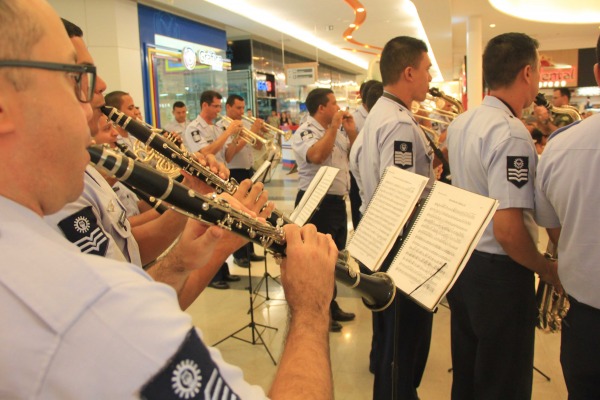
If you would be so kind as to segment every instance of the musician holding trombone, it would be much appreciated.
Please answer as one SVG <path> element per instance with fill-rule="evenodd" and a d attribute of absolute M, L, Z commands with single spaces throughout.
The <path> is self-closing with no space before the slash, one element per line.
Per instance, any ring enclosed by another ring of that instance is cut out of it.
<path fill-rule="evenodd" d="M 0 335 L 0 386 L 5 398 L 135 398 L 158 399 L 193 396 L 200 392 L 211 398 L 233 397 L 247 399 L 264 399 L 265 395 L 261 389 L 245 382 L 239 369 L 224 362 L 218 351 L 204 345 L 199 331 L 192 326 L 190 317 L 180 310 L 176 294 L 170 287 L 154 282 L 139 266 L 82 253 L 44 223 L 41 217 L 55 212 L 80 195 L 83 187 L 82 175 L 90 159 L 85 149 L 90 143 L 89 126 L 97 125 L 97 107 L 92 110 L 89 102 L 102 96 L 96 81 L 96 70 L 82 41 L 69 40 L 57 15 L 44 0 L 0 0 L 0 34 L 8 44 L 0 49 L 0 234 L 0 312 L 5 319 Z M 287 241 L 287 257 L 282 264 L 282 281 L 291 313 L 290 326 L 283 355 L 269 395 L 272 399 L 309 398 L 332 398 L 333 394 L 327 332 L 337 250 L 331 238 L 316 232 L 314 226 L 299 227 L 287 224 L 284 228 Z M 209 259 L 224 233 L 218 228 L 207 229 L 195 221 L 191 243 L 206 249 L 201 261 Z M 35 122 L 29 117 L 32 111 L 37 115 Z"/>

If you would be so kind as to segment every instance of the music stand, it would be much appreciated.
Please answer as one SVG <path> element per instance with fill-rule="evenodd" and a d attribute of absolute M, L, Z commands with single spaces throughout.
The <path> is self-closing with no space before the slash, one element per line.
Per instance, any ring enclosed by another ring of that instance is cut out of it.
<path fill-rule="evenodd" d="M 254 309 L 258 308 L 271 299 L 269 296 L 268 279 L 270 279 L 281 287 L 281 283 L 277 279 L 277 277 L 273 277 L 268 271 L 267 264 L 267 256 L 266 249 L 263 249 L 264 263 L 264 271 L 263 275 L 253 292 L 254 293 L 254 297 L 253 301 L 256 301 L 256 297 L 260 296 L 266 299 L 254 307 Z M 273 165 L 273 161 L 277 153 L 273 151 L 269 155 L 268 159 L 266 161 L 270 162 L 269 166 L 265 170 L 254 182 L 262 182 L 264 185 L 266 177 L 270 174 Z M 263 295 L 259 292 L 264 282 L 266 290 L 266 295 Z M 272 299 L 275 300 L 280 300 L 285 301 L 285 299 Z M 247 312 L 250 313 L 251 309 Z"/>
<path fill-rule="evenodd" d="M 250 308 L 249 307 L 250 323 L 237 330 L 224 338 L 213 344 L 214 347 L 230 338 L 234 338 L 253 345 L 262 345 L 266 350 L 274 365 L 278 365 L 275 360 L 269 349 L 264 341 L 262 334 L 267 329 L 278 331 L 278 328 L 262 324 L 256 323 L 254 319 L 253 296 L 251 266 L 248 269 L 248 288 Z M 250 340 L 237 336 L 236 335 L 246 329 L 250 329 L 252 339 Z M 263 328 L 261 333 L 257 328 L 257 326 Z"/>

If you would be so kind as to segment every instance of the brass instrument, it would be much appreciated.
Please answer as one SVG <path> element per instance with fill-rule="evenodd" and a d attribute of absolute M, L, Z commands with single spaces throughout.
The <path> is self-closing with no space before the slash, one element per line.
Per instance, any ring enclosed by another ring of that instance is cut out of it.
<path fill-rule="evenodd" d="M 244 127 L 235 135 L 241 139 L 245 141 L 249 144 L 253 146 L 258 142 L 263 145 L 268 146 L 270 141 L 267 139 L 253 132 L 249 129 Z M 225 121 L 229 124 L 233 122 L 231 118 L 227 116 L 221 116 L 221 120 Z"/>
<path fill-rule="evenodd" d="M 219 193 L 224 192 L 230 194 L 234 194 L 237 190 L 238 186 L 238 182 L 231 178 L 226 181 L 210 170 L 210 168 L 201 164 L 193 155 L 180 148 L 170 141 L 153 131 L 143 124 L 112 107 L 102 106 L 101 110 L 109 119 L 127 131 L 133 136 L 162 155 L 166 159 L 191 175 L 201 179 Z M 277 226 L 293 222 L 278 210 L 273 210 L 272 216 L 268 218 L 268 221 Z"/>
<path fill-rule="evenodd" d="M 433 87 L 429 89 L 429 93 L 431 96 L 441 98 L 452 105 L 454 109 L 453 113 L 454 115 L 455 116 L 462 113 L 464 110 L 461 102 L 453 97 L 447 95 L 443 92 L 438 89 L 438 88 Z"/>
<path fill-rule="evenodd" d="M 539 106 L 543 106 L 549 111 L 556 114 L 565 114 L 569 116 L 573 121 L 577 121 L 582 120 L 582 117 L 578 110 L 574 107 L 569 105 L 558 107 L 554 107 L 551 103 L 547 101 L 543 93 L 538 93 L 534 101 L 535 104 Z"/>
<path fill-rule="evenodd" d="M 212 225 L 216 225 L 246 238 L 262 246 L 271 253 L 280 258 L 285 256 L 285 235 L 282 228 L 261 222 L 247 214 L 231 207 L 227 200 L 216 196 L 204 196 L 189 189 L 170 178 L 157 172 L 143 164 L 99 146 L 92 146 L 88 149 L 92 163 L 103 169 L 110 175 L 170 204 L 173 209 L 187 216 Z M 395 296 L 395 285 L 390 277 L 383 273 L 364 275 L 350 268 L 348 264 L 348 251 L 339 251 L 335 269 L 336 280 L 354 289 L 361 295 L 366 306 L 375 311 L 383 310 L 391 304 Z"/>
<path fill-rule="evenodd" d="M 538 318 L 536 327 L 545 332 L 549 333 L 560 332 L 562 321 L 569 311 L 570 304 L 566 293 L 559 294 L 553 286 L 541 280 L 540 279 L 536 293 L 536 303 L 538 310 Z M 545 257 L 552 260 L 556 260 L 556 252 L 551 241 L 549 240 Z"/>
<path fill-rule="evenodd" d="M 269 140 L 273 140 L 278 134 L 284 137 L 286 141 L 290 139 L 292 135 L 291 130 L 287 131 L 284 131 L 267 123 L 263 121 L 263 126 L 267 131 L 267 136 L 266 136 Z M 243 115 L 242 118 L 247 121 L 253 124 L 256 120 L 256 118 Z"/>

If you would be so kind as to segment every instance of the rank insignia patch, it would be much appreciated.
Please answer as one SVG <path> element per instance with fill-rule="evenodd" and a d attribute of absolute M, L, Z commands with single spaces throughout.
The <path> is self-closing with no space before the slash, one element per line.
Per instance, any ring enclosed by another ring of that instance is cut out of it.
<path fill-rule="evenodd" d="M 191 132 L 192 139 L 197 143 L 201 141 L 202 139 L 201 135 L 199 130 L 195 130 Z"/>
<path fill-rule="evenodd" d="M 58 223 L 59 228 L 61 229 L 67 239 L 78 247 L 82 253 L 105 256 L 108 248 L 108 238 L 102 228 L 98 225 L 96 217 L 93 213 L 91 205 L 67 217 Z"/>
<path fill-rule="evenodd" d="M 306 131 L 302 131 L 300 134 L 301 139 L 304 140 L 310 139 L 314 137 L 313 132 L 309 130 L 304 130 Z"/>
<path fill-rule="evenodd" d="M 235 400 L 239 398 L 228 385 L 221 375 L 219 370 L 211 358 L 208 350 L 198 337 L 196 330 L 192 328 L 177 352 L 164 368 L 148 382 L 144 386 L 141 391 L 141 397 L 148 400 L 159 399 L 163 400 L 174 399 L 208 399 Z"/>
<path fill-rule="evenodd" d="M 413 166 L 413 146 L 412 142 L 400 141 L 394 141 L 394 164 L 399 167 L 403 169 L 407 169 Z"/>
<path fill-rule="evenodd" d="M 528 181 L 528 156 L 507 156 L 507 177 L 508 181 L 515 185 L 516 187 L 520 188 L 524 186 Z"/>

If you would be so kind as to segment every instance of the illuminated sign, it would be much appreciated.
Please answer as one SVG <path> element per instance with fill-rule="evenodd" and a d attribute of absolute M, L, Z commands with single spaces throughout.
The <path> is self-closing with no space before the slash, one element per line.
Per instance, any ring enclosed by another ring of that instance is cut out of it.
<path fill-rule="evenodd" d="M 201 64 L 208 65 L 214 70 L 221 71 L 223 70 L 223 57 L 218 55 L 213 51 L 200 50 L 198 53 L 198 59 Z"/>
<path fill-rule="evenodd" d="M 189 47 L 185 47 L 182 51 L 182 62 L 186 69 L 191 70 L 195 69 L 196 63 L 196 55 L 194 51 Z"/>

